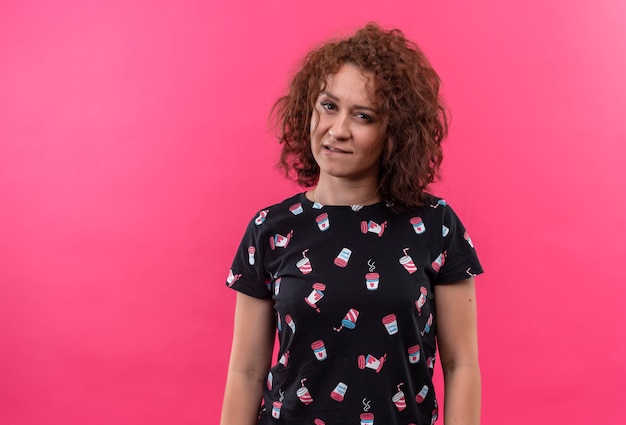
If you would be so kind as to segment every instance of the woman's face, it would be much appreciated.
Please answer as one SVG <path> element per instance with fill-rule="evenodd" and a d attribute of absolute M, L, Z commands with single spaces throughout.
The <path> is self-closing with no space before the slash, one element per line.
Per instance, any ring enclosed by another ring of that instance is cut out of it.
<path fill-rule="evenodd" d="M 320 169 L 320 180 L 332 177 L 358 182 L 373 181 L 377 183 L 380 157 L 383 149 L 383 142 L 381 133 L 383 122 L 372 99 L 373 88 L 373 76 L 360 70 L 351 64 L 344 64 L 336 73 L 328 76 L 326 86 L 316 100 L 311 122 L 311 146 L 313 155 Z"/>

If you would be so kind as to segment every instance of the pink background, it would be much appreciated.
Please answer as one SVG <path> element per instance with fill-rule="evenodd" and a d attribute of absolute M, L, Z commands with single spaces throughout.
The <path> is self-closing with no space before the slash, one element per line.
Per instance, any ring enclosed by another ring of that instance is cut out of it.
<path fill-rule="evenodd" d="M 470 230 L 487 273 L 478 279 L 481 358 L 484 381 L 483 424 L 623 424 L 626 345 L 623 271 L 626 228 L 626 6 L 623 1 L 535 0 L 522 2 L 472 1 L 270 1 L 230 2 L 130 0 L 62 1 L 27 0 L 0 3 L 0 422 L 5 425 L 217 424 L 229 352 L 234 295 L 223 283 L 244 227 L 257 210 L 299 190 L 273 170 L 278 150 L 267 124 L 268 109 L 283 89 L 299 57 L 310 47 L 333 34 L 344 34 L 371 20 L 402 29 L 421 44 L 441 76 L 453 120 L 446 148 L 444 180 L 435 190 L 456 208 Z"/>

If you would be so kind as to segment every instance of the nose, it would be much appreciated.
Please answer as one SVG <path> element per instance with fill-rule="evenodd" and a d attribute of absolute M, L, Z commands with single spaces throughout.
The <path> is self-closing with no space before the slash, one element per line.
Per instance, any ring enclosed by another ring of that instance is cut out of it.
<path fill-rule="evenodd" d="M 341 113 L 336 115 L 334 120 L 331 126 L 328 131 L 329 135 L 336 140 L 345 140 L 350 137 L 349 116 L 343 113 Z"/>

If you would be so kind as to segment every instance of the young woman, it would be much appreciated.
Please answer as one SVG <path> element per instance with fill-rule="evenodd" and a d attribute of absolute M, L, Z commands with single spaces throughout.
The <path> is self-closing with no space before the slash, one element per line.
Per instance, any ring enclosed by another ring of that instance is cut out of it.
<path fill-rule="evenodd" d="M 482 272 L 471 240 L 457 216 L 444 200 L 426 193 L 427 186 L 437 177 L 442 157 L 441 142 L 447 134 L 447 118 L 439 93 L 439 78 L 419 48 L 398 30 L 386 31 L 371 23 L 349 38 L 329 42 L 309 53 L 290 85 L 289 93 L 276 102 L 274 113 L 283 147 L 280 164 L 287 174 L 309 190 L 259 211 L 249 224 L 226 281 L 237 293 L 233 342 L 222 414 L 222 425 L 274 424 L 351 425 L 434 424 L 439 413 L 431 377 L 438 349 L 445 379 L 445 424 L 479 424 L 480 412 L 480 376 L 477 353 L 474 276 Z M 276 331 L 280 344 L 275 364 L 271 364 Z"/>

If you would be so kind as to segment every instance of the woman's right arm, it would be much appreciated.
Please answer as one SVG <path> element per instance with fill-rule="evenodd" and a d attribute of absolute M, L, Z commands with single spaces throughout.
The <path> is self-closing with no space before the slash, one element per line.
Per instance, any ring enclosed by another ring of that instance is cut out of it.
<path fill-rule="evenodd" d="M 259 299 L 237 292 L 233 340 L 224 397 L 221 420 L 221 425 L 252 425 L 256 424 L 262 397 L 263 387 L 271 362 L 275 337 L 275 317 L 272 299 Z"/>

